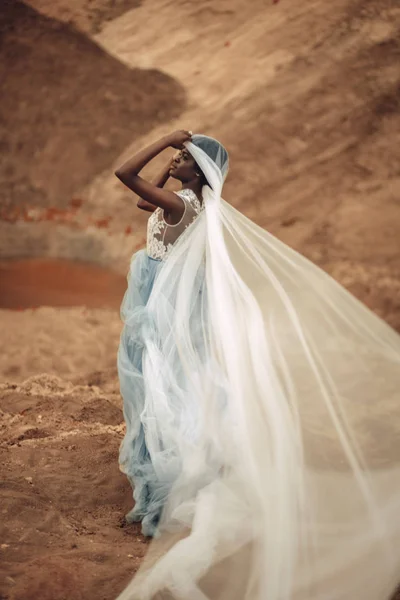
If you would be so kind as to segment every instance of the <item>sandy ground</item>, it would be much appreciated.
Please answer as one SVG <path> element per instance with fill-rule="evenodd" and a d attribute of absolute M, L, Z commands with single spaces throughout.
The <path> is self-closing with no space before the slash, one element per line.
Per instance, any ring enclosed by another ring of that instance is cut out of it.
<path fill-rule="evenodd" d="M 28 3 L 39 12 L 44 15 L 73 25 L 77 28 L 87 33 L 91 34 L 99 32 L 106 23 L 114 19 L 130 9 L 140 6 L 142 0 L 58 0 L 55 2 L 52 0 L 32 0 Z"/>
<path fill-rule="evenodd" d="M 114 361 L 120 332 L 116 275 L 124 277 L 132 251 L 143 245 L 146 215 L 138 213 L 132 196 L 113 177 L 113 167 L 140 145 L 172 129 L 183 127 L 220 137 L 230 151 L 232 168 L 224 196 L 251 218 L 322 266 L 400 332 L 399 204 L 400 174 L 397 149 L 400 142 L 400 7 L 390 0 L 352 0 L 267 3 L 263 0 L 184 1 L 156 0 L 133 2 L 32 0 L 30 7 L 18 2 L 5 2 L 0 9 L 2 80 L 8 93 L 1 107 L 2 155 L 0 178 L 3 197 L 0 225 L 1 286 L 14 310 L 1 310 L 0 377 L 2 501 L 0 598 L 10 600 L 113 599 L 138 567 L 147 545 L 136 526 L 123 526 L 123 515 L 131 506 L 131 490 L 117 467 L 118 446 L 124 429 Z M 55 285 L 54 260 L 85 261 L 71 267 L 61 286 Z M 89 264 L 109 269 L 103 289 Z M 42 303 L 57 305 L 16 311 Z"/>
<path fill-rule="evenodd" d="M 1 426 L 2 436 L 1 458 L 2 462 L 1 598 L 53 600 L 91 598 L 103 599 L 114 598 L 138 566 L 148 543 L 139 535 L 140 527 L 124 525 L 123 515 L 131 506 L 131 495 L 125 480 L 116 467 L 118 447 L 122 432 L 120 404 L 115 372 L 103 370 L 77 385 L 50 375 L 34 376 L 20 386 L 4 385 L 1 390 L 2 402 Z"/>
<path fill-rule="evenodd" d="M 58 21 L 42 14 L 18 0 L 0 3 L 0 23 L 1 47 L 0 78 L 4 91 L 2 95 L 0 129 L 2 160 L 0 166 L 0 180 L 5 206 L 65 206 L 80 188 L 90 182 L 99 171 L 109 168 L 111 158 L 119 154 L 133 138 L 150 131 L 154 125 L 179 114 L 185 102 L 185 92 L 180 84 L 156 69 L 129 68 L 101 48 L 97 43 L 71 24 Z M 172 95 L 176 99 L 173 105 L 165 106 L 165 97 Z"/>

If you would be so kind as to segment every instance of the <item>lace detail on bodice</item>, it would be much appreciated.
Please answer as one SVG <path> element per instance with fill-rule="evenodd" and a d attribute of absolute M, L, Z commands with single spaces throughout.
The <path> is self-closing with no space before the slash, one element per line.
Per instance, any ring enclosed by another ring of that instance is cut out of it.
<path fill-rule="evenodd" d="M 148 221 L 147 232 L 147 252 L 150 258 L 158 260 L 164 260 L 173 247 L 174 244 L 187 227 L 192 224 L 203 209 L 202 205 L 194 192 L 188 188 L 175 193 L 184 201 L 185 206 L 184 213 L 180 222 L 175 225 L 170 225 L 164 221 L 164 210 L 159 207 L 153 212 Z"/>

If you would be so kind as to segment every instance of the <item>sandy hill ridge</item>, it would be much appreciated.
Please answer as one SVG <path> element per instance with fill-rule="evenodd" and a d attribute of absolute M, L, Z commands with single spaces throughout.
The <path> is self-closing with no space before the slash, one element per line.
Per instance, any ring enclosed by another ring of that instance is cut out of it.
<path fill-rule="evenodd" d="M 73 229 L 68 224 L 0 221 L 0 256 L 58 256 L 95 262 L 124 274 L 132 250 L 143 241 L 145 216 L 136 211 L 133 197 L 112 177 L 113 167 L 137 147 L 172 129 L 183 126 L 220 137 L 230 151 L 232 168 L 224 197 L 269 230 L 325 268 L 391 324 L 400 330 L 399 215 L 400 170 L 396 152 L 400 141 L 400 7 L 391 0 L 311 0 L 307 3 L 230 0 L 192 2 L 163 0 L 119 3 L 117 12 L 104 0 L 96 2 L 31 0 L 30 7 L 19 2 L 8 16 L 4 49 L 11 48 L 2 64 L 14 97 L 5 102 L 2 123 L 18 122 L 7 134 L 1 173 L 6 202 L 28 202 L 35 206 L 67 206 L 72 196 L 83 200 L 79 215 L 99 219 L 113 215 L 108 228 Z M 0 393 L 2 485 L 1 568 L 0 596 L 6 600 L 113 599 L 137 568 L 147 547 L 136 526 L 124 527 L 122 517 L 131 506 L 131 493 L 124 477 L 117 471 L 117 453 L 123 430 L 115 362 L 120 326 L 117 310 L 45 307 L 21 312 L 0 311 L 0 326 L 5 342 L 0 349 Z M 61 89 L 46 50 L 55 38 L 60 58 L 67 56 Z M 29 78 L 17 61 L 29 53 L 34 76 Z M 53 111 L 60 89 L 63 93 L 63 111 Z M 10 14 L 26 25 L 22 28 L 9 25 Z M 88 16 L 97 6 L 99 18 L 94 27 Z M 49 71 L 51 78 L 48 92 L 42 89 Z"/>

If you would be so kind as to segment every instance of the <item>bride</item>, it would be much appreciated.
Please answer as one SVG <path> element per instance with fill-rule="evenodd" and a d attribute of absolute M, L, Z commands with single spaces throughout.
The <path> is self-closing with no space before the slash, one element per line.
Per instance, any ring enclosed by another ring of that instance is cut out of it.
<path fill-rule="evenodd" d="M 117 170 L 116 174 L 128 187 L 141 196 L 137 207 L 153 213 L 148 220 L 147 249 L 139 252 L 133 257 L 129 278 L 129 286 L 121 308 L 121 313 L 125 324 L 118 353 L 118 365 L 127 431 L 121 447 L 120 458 L 121 469 L 127 474 L 134 490 L 135 506 L 126 517 L 128 522 L 142 521 L 142 531 L 145 536 L 154 536 L 162 509 L 166 501 L 172 483 L 176 478 L 180 468 L 173 438 L 166 442 L 168 416 L 173 409 L 172 404 L 179 402 L 180 387 L 171 384 L 167 395 L 158 395 L 155 406 L 143 364 L 143 353 L 147 361 L 148 348 L 156 337 L 161 335 L 161 329 L 155 327 L 148 304 L 157 277 L 175 243 L 183 232 L 193 223 L 203 210 L 202 188 L 206 183 L 205 177 L 184 145 L 191 137 L 190 132 L 178 131 L 146 148 Z M 169 162 L 152 185 L 138 175 L 141 169 L 158 154 L 170 145 L 180 150 Z M 162 358 L 154 374 L 157 379 L 158 394 L 167 384 L 167 367 Z M 214 153 L 223 152 L 227 162 L 227 154 L 217 142 L 198 136 L 198 145 L 216 149 Z M 162 188 L 170 176 L 182 182 L 182 190 L 175 194 Z M 179 419 L 184 419 L 185 412 L 174 414 Z"/>
<path fill-rule="evenodd" d="M 301 600 L 389 599 L 400 576 L 400 402 L 400 338 L 396 333 L 319 268 L 247 219 L 220 197 L 228 169 L 228 154 L 215 139 L 182 131 L 162 139 L 140 152 L 116 171 L 117 176 L 141 198 L 137 206 L 152 213 L 149 220 L 147 247 L 132 258 L 128 289 L 121 308 L 124 325 L 118 357 L 118 364 L 127 430 L 121 447 L 120 464 L 134 488 L 135 507 L 127 516 L 128 521 L 141 520 L 143 534 L 156 537 L 143 567 L 118 599 Z M 141 168 L 169 145 L 180 151 L 152 185 L 139 176 Z M 162 188 L 171 175 L 183 184 L 178 194 Z"/>

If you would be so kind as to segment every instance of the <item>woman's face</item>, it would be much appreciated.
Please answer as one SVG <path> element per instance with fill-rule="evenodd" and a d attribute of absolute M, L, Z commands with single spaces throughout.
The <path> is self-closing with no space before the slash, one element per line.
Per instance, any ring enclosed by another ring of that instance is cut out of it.
<path fill-rule="evenodd" d="M 194 159 L 185 147 L 184 149 L 178 151 L 175 155 L 169 172 L 172 177 L 181 181 L 182 182 L 187 182 L 191 181 L 197 177 L 196 173 L 199 173 L 199 169 L 198 169 Z"/>

